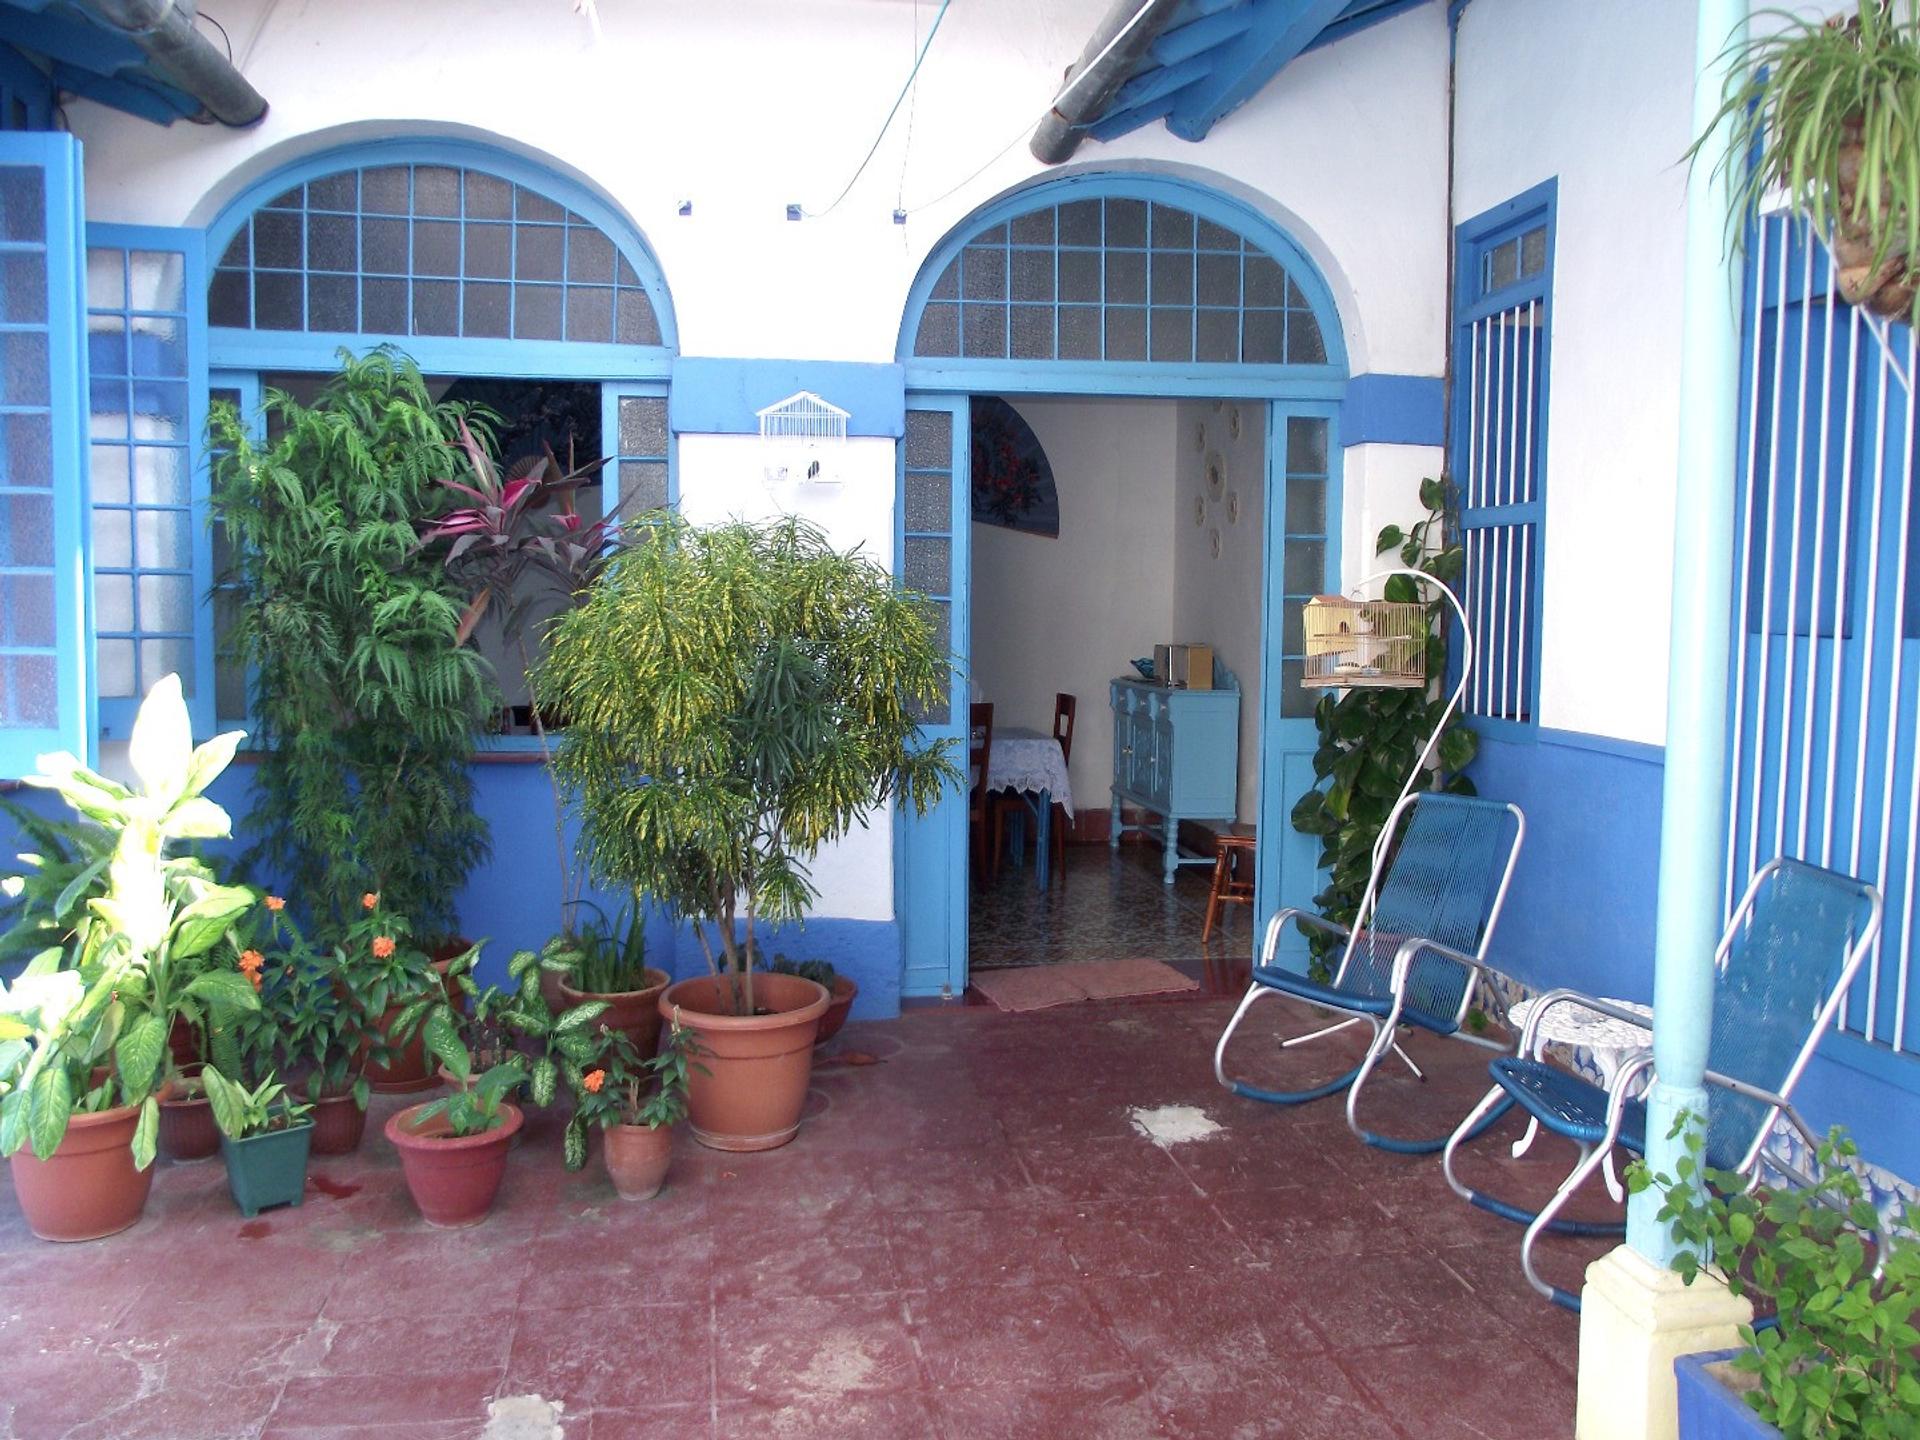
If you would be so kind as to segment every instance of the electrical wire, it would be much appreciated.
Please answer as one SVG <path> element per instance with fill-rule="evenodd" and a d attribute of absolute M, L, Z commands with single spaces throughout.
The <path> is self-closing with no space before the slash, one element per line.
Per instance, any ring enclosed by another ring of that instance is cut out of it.
<path fill-rule="evenodd" d="M 844 201 L 877 152 L 901 105 L 913 87 L 916 78 L 952 0 L 943 0 L 911 69 L 883 124 L 857 169 L 831 204 L 821 211 L 815 212 L 803 209 L 801 213 L 808 218 L 823 218 L 831 213 Z"/>
<path fill-rule="evenodd" d="M 909 167 L 917 108 L 917 83 L 911 85 L 911 92 L 908 104 L 907 128 L 903 142 L 900 169 L 896 191 L 895 211 L 903 210 L 904 189 L 907 172 Z M 913 0 L 913 47 L 917 52 L 919 44 L 920 0 Z"/>
<path fill-rule="evenodd" d="M 196 19 L 203 20 L 212 25 L 219 33 L 224 43 L 229 64 L 233 63 L 234 53 L 231 38 L 224 26 L 216 17 L 203 11 L 198 11 L 194 13 Z"/>

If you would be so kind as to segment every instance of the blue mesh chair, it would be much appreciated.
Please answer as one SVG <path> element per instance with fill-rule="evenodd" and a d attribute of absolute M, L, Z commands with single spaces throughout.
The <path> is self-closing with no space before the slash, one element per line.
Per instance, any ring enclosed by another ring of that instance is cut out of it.
<path fill-rule="evenodd" d="M 1405 796 L 1392 812 L 1374 848 L 1372 872 L 1352 929 L 1294 907 L 1273 916 L 1249 988 L 1216 1046 L 1215 1071 L 1221 1084 L 1238 1094 L 1271 1103 L 1300 1104 L 1346 1091 L 1348 1124 L 1367 1143 L 1408 1154 L 1440 1150 L 1445 1138 L 1408 1141 L 1378 1135 L 1360 1126 L 1357 1106 L 1367 1078 L 1391 1050 L 1419 1077 L 1422 1073 L 1395 1040 L 1399 1025 L 1409 1025 L 1491 1048 L 1504 1048 L 1463 1030 L 1524 836 L 1524 817 L 1517 806 L 1484 799 L 1428 792 Z M 1258 998 L 1273 994 L 1287 995 L 1348 1016 L 1335 1024 L 1283 1041 L 1287 1049 L 1365 1022 L 1374 1036 L 1361 1064 L 1323 1085 L 1292 1091 L 1266 1089 L 1228 1077 L 1224 1061 L 1234 1032 Z M 1346 942 L 1331 984 L 1318 983 L 1274 964 L 1278 942 L 1287 924 L 1332 935 Z"/>
<path fill-rule="evenodd" d="M 1768 1164 L 1792 1184 L 1809 1183 L 1764 1148 L 1775 1121 L 1784 1116 L 1813 1146 L 1819 1142 L 1788 1098 L 1880 930 L 1882 900 L 1872 885 L 1798 861 L 1777 857 L 1755 874 L 1715 951 L 1714 1007 L 1708 1056 L 1705 1160 L 1710 1167 L 1742 1173 L 1753 1188 Z M 1492 1061 L 1493 1086 L 1446 1144 L 1443 1165 L 1454 1192 L 1496 1215 L 1528 1225 L 1522 1247 L 1522 1267 L 1536 1291 L 1568 1309 L 1579 1310 L 1579 1297 L 1540 1278 L 1532 1251 L 1540 1233 L 1616 1234 L 1621 1226 L 1557 1220 L 1568 1199 L 1610 1156 L 1615 1145 L 1635 1154 L 1645 1153 L 1645 1107 L 1635 1084 L 1653 1067 L 1652 1051 L 1641 1051 L 1625 1061 L 1606 1090 L 1545 1061 L 1537 1033 L 1543 1014 L 1563 1003 L 1639 1024 L 1642 1018 L 1599 999 L 1566 989 L 1547 992 L 1533 1006 L 1516 1056 Z M 1582 1153 L 1574 1168 L 1541 1211 L 1530 1212 L 1470 1188 L 1454 1173 L 1456 1151 L 1497 1114 L 1517 1102 L 1546 1129 L 1575 1141 Z"/>

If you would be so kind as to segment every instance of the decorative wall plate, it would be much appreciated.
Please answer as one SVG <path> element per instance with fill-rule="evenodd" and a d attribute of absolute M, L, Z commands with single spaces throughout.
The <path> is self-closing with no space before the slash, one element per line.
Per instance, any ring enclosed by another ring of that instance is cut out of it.
<path fill-rule="evenodd" d="M 1193 516 L 1196 527 L 1204 526 L 1206 517 L 1206 496 L 1202 493 L 1195 495 L 1193 505 Z"/>
<path fill-rule="evenodd" d="M 1217 503 L 1222 498 L 1226 482 L 1225 461 L 1218 451 L 1212 451 L 1207 454 L 1205 465 L 1205 483 L 1207 498 Z"/>
<path fill-rule="evenodd" d="M 1240 498 L 1237 489 L 1228 492 L 1226 499 L 1226 512 L 1229 525 L 1238 523 L 1240 511 Z"/>
<path fill-rule="evenodd" d="M 1220 557 L 1222 545 L 1221 534 L 1218 528 L 1213 528 L 1209 534 L 1209 545 L 1211 557 L 1216 560 Z"/>
<path fill-rule="evenodd" d="M 1215 399 L 1212 403 L 1212 408 L 1214 413 L 1218 414 L 1223 412 L 1225 407 L 1226 402 L 1222 399 Z"/>
<path fill-rule="evenodd" d="M 1238 404 L 1228 407 L 1227 416 L 1230 439 L 1237 441 L 1241 438 L 1242 428 L 1241 413 Z"/>

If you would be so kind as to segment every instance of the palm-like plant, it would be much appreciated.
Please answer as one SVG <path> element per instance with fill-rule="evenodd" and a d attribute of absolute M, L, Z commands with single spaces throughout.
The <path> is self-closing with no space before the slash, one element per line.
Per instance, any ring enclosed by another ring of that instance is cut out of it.
<path fill-rule="evenodd" d="M 691 924 L 713 973 L 730 981 L 738 1013 L 753 1014 L 754 925 L 801 918 L 815 897 L 806 862 L 895 795 L 921 813 L 961 779 L 944 743 L 917 744 L 917 713 L 943 693 L 950 670 L 919 597 L 902 591 L 870 557 L 834 550 L 818 530 L 797 519 L 696 528 L 674 515 L 648 516 L 635 544 L 616 558 L 586 598 L 554 626 L 548 656 L 534 671 L 536 698 L 570 716 L 556 753 L 556 772 L 580 799 L 583 857 L 597 879 L 661 902 Z"/>

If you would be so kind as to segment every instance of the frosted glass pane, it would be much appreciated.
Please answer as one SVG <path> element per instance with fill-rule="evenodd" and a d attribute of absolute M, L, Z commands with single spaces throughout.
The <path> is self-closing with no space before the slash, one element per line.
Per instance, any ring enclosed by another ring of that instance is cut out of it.
<path fill-rule="evenodd" d="M 1125 252 L 1109 252 L 1106 257 L 1105 298 L 1109 304 L 1140 304 L 1146 301 L 1146 255 Z"/>
<path fill-rule="evenodd" d="M 330 332 L 351 332 L 360 330 L 358 278 L 351 275 L 314 274 L 308 277 L 308 323 L 311 330 Z"/>
<path fill-rule="evenodd" d="M 1531 277 L 1541 273 L 1545 270 L 1547 233 L 1544 227 L 1529 231 L 1521 237 L 1521 254 L 1520 269 L 1522 277 Z"/>
<path fill-rule="evenodd" d="M 5 447 L 0 456 L 0 474 L 4 474 L 6 483 L 15 487 L 46 488 L 51 486 L 51 433 L 49 416 L 43 414 L 11 414 L 0 418 L 0 444 Z"/>
<path fill-rule="evenodd" d="M 622 397 L 618 403 L 618 441 L 620 454 L 637 456 L 664 455 L 667 450 L 667 403 L 664 397 Z"/>
<path fill-rule="evenodd" d="M 510 333 L 510 308 L 511 286 L 506 283 L 469 282 L 463 288 L 463 311 L 462 334 L 472 337 L 507 338 Z"/>
<path fill-rule="evenodd" d="M 1051 246 L 1054 242 L 1055 210 L 1049 206 L 1015 218 L 1010 225 L 1010 238 L 1013 244 L 1032 244 Z"/>
<path fill-rule="evenodd" d="M 962 353 L 968 358 L 1007 358 L 1006 322 L 1006 307 L 998 304 L 970 304 L 963 307 L 963 338 Z"/>
<path fill-rule="evenodd" d="M 943 271 L 936 281 L 930 293 L 930 299 L 945 300 L 957 299 L 959 295 L 959 273 L 960 263 L 957 256 Z"/>
<path fill-rule="evenodd" d="M 904 527 L 909 532 L 950 532 L 952 525 L 952 487 L 950 474 L 943 471 L 925 471 L 909 470 L 905 478 Z"/>
<path fill-rule="evenodd" d="M 460 251 L 461 227 L 455 222 L 415 221 L 413 228 L 413 272 L 422 275 L 453 277 L 460 273 Z"/>
<path fill-rule="evenodd" d="M 135 627 L 132 577 L 124 575 L 95 575 L 95 627 L 102 632 L 131 632 Z"/>
<path fill-rule="evenodd" d="M 405 335 L 408 329 L 407 281 L 402 280 L 367 278 L 362 280 L 362 329 L 368 333 L 390 335 Z"/>
<path fill-rule="evenodd" d="M 1074 201 L 1058 208 L 1059 243 L 1069 246 L 1099 246 L 1102 242 L 1101 201 L 1097 200 Z"/>
<path fill-rule="evenodd" d="M 907 588 L 932 595 L 944 595 L 949 593 L 951 573 L 951 542 L 943 538 L 910 538 L 904 539 L 902 573 Z"/>
<path fill-rule="evenodd" d="M 0 575 L 0 644 L 23 646 L 53 646 L 56 638 L 53 581 L 50 575 Z"/>
<path fill-rule="evenodd" d="M 295 214 L 283 214 L 263 211 L 255 214 L 252 221 L 252 242 L 256 266 L 274 269 L 297 269 L 302 266 L 304 254 L 301 218 Z"/>
<path fill-rule="evenodd" d="M 465 178 L 465 212 L 470 217 L 511 219 L 513 208 L 513 188 L 511 184 L 496 177 L 469 170 Z"/>
<path fill-rule="evenodd" d="M 412 328 L 414 334 L 450 336 L 458 334 L 458 283 L 449 281 L 416 281 L 413 286 Z"/>
<path fill-rule="evenodd" d="M 0 725 L 24 728 L 52 726 L 57 723 L 58 703 L 55 663 L 52 657 L 31 655 L 5 657 L 0 663 Z"/>
<path fill-rule="evenodd" d="M 569 228 L 567 236 L 567 278 L 571 280 L 605 284 L 614 280 L 614 248 L 606 236 L 595 230 Z"/>
<path fill-rule="evenodd" d="M 664 508 L 669 500 L 668 465 L 659 461 L 622 461 L 619 467 L 619 481 L 622 518 L 629 519 L 645 511 Z"/>
<path fill-rule="evenodd" d="M 952 457 L 952 416 L 946 411 L 908 410 L 906 418 L 907 465 L 912 468 L 950 470 Z"/>
<path fill-rule="evenodd" d="M 140 643 L 140 676 L 143 690 L 150 690 L 153 685 L 167 674 L 179 675 L 183 690 L 189 699 L 194 695 L 196 682 L 193 642 L 187 638 L 144 639 Z"/>
<path fill-rule="evenodd" d="M 21 324 L 44 324 L 47 318 L 45 258 L 35 251 L 6 254 L 0 264 L 0 320 Z"/>
<path fill-rule="evenodd" d="M 182 449 L 154 446 L 138 446 L 133 449 L 133 471 L 134 499 L 138 504 L 187 506 L 190 502 L 189 480 L 186 454 Z"/>
<path fill-rule="evenodd" d="M 362 171 L 361 185 L 362 207 L 369 212 L 391 215 L 406 215 L 409 205 L 410 181 L 409 166 L 389 166 Z"/>
<path fill-rule="evenodd" d="M 564 231 L 557 227 L 521 225 L 516 227 L 515 260 L 514 273 L 518 279 L 557 280 L 562 278 L 564 250 Z"/>
<path fill-rule="evenodd" d="M 1105 358 L 1111 360 L 1144 360 L 1146 356 L 1146 313 L 1144 309 L 1109 309 L 1106 314 Z"/>
<path fill-rule="evenodd" d="M 145 569 L 190 569 L 192 562 L 191 519 L 187 511 L 149 509 L 136 512 L 135 527 L 139 566 Z"/>
<path fill-rule="evenodd" d="M 512 230 L 509 224 L 472 223 L 465 228 L 464 273 L 471 278 L 507 278 L 511 275 Z"/>
<path fill-rule="evenodd" d="M 1198 220 L 1196 243 L 1201 250 L 1209 250 L 1238 252 L 1241 247 L 1241 238 L 1236 232 L 1204 218 Z"/>
<path fill-rule="evenodd" d="M 514 289 L 514 334 L 517 339 L 561 339 L 562 321 L 562 291 L 558 286 L 516 285 Z"/>
<path fill-rule="evenodd" d="M 133 435 L 140 439 L 185 439 L 187 392 L 184 382 L 144 379 L 136 381 L 132 388 L 135 408 Z"/>
<path fill-rule="evenodd" d="M 969 245 L 962 255 L 962 298 L 969 300 L 1004 300 L 1008 294 L 1007 256 L 1004 250 Z"/>
<path fill-rule="evenodd" d="M 1251 364 L 1282 364 L 1285 352 L 1285 310 L 1246 311 L 1243 318 L 1243 360 Z"/>
<path fill-rule="evenodd" d="M 1293 478 L 1286 480 L 1286 529 L 1290 535 L 1322 535 L 1326 533 L 1326 485 L 1324 481 Z"/>
<path fill-rule="evenodd" d="M 1055 265 L 1054 252 L 1048 251 L 1015 251 L 1012 255 L 1012 298 L 1016 301 L 1039 302 L 1050 301 L 1054 298 L 1055 282 Z"/>
<path fill-rule="evenodd" d="M 365 272 L 389 275 L 403 275 L 409 273 L 409 228 L 406 220 L 367 218 L 361 222 L 362 263 Z"/>
<path fill-rule="evenodd" d="M 131 698 L 137 694 L 135 670 L 135 642 L 129 639 L 106 638 L 99 641 L 96 647 L 97 681 L 102 698 Z"/>
<path fill-rule="evenodd" d="M 52 508 L 50 496 L 29 494 L 0 494 L 0 567 L 17 568 L 51 567 L 53 563 Z"/>
<path fill-rule="evenodd" d="M 165 631 L 191 631 L 193 625 L 192 582 L 190 577 L 175 575 L 140 575 L 139 580 L 139 607 L 140 629 L 146 632 Z"/>
<path fill-rule="evenodd" d="M 1157 203 L 1152 206 L 1151 219 L 1151 243 L 1155 251 L 1170 248 L 1192 249 L 1195 238 L 1195 216 L 1190 212 Z"/>
<path fill-rule="evenodd" d="M 307 203 L 310 210 L 351 211 L 357 207 L 358 172 L 350 170 L 310 181 L 307 186 Z"/>
<path fill-rule="evenodd" d="M 307 218 L 307 243 L 310 269 L 340 272 L 354 271 L 359 268 L 356 221 L 352 216 L 316 215 Z"/>
<path fill-rule="evenodd" d="M 1106 203 L 1106 243 L 1110 246 L 1143 247 L 1147 244 L 1147 202 L 1133 199 L 1109 199 Z"/>
<path fill-rule="evenodd" d="M 1187 308 L 1155 308 L 1152 312 L 1151 357 L 1156 362 L 1187 362 L 1193 360 L 1193 311 Z"/>
<path fill-rule="evenodd" d="M 1250 253 L 1245 256 L 1244 280 L 1245 284 L 1245 303 L 1250 306 L 1273 307 L 1283 306 L 1286 302 L 1285 276 L 1280 266 L 1269 256 Z"/>
<path fill-rule="evenodd" d="M 133 319 L 130 373 L 138 377 L 168 378 L 183 377 L 187 374 L 186 331 L 183 321 L 171 317 L 139 316 Z"/>
<path fill-rule="evenodd" d="M 1197 313 L 1196 353 L 1194 358 L 1199 362 L 1228 363 L 1236 362 L 1240 359 L 1239 314 L 1234 310 L 1203 310 Z"/>
<path fill-rule="evenodd" d="M 1289 474 L 1323 476 L 1328 473 L 1328 423 L 1326 419 L 1315 417 L 1291 417 L 1287 423 L 1287 452 L 1286 467 Z"/>
<path fill-rule="evenodd" d="M 421 165 L 414 167 L 413 182 L 413 213 L 420 215 L 452 216 L 460 214 L 460 175 L 457 170 L 446 167 Z"/>
<path fill-rule="evenodd" d="M 1058 335 L 1059 357 L 1063 359 L 1099 359 L 1102 353 L 1101 334 L 1101 311 L 1095 306 L 1061 306 L 1058 319 Z"/>
<path fill-rule="evenodd" d="M 1188 254 L 1154 254 L 1151 268 L 1152 300 L 1155 305 L 1192 305 L 1194 296 L 1194 257 Z"/>
<path fill-rule="evenodd" d="M 1295 596 L 1307 596 L 1319 593 L 1325 585 L 1325 542 L 1320 540 L 1290 540 L 1285 543 L 1284 576 L 1285 593 Z"/>
<path fill-rule="evenodd" d="M 255 326 L 260 329 L 292 331 L 303 328 L 303 288 L 298 274 L 257 273 L 254 278 L 253 310 Z"/>
<path fill-rule="evenodd" d="M 1101 300 L 1101 283 L 1102 258 L 1098 253 L 1087 251 L 1064 251 L 1059 254 L 1058 265 L 1059 299 L 1066 301 L 1095 302 Z"/>
<path fill-rule="evenodd" d="M 122 445 L 97 444 L 91 447 L 91 499 L 96 503 L 126 503 L 131 499 L 130 464 L 130 450 Z"/>
<path fill-rule="evenodd" d="M 8 331 L 0 341 L 0 403 L 23 406 L 46 406 L 49 402 L 48 349 L 45 333 Z"/>
<path fill-rule="evenodd" d="M 916 336 L 914 350 L 917 355 L 937 357 L 951 357 L 958 353 L 958 307 L 951 304 L 932 303 L 925 306 Z"/>
<path fill-rule="evenodd" d="M 1284 718 L 1311 718 L 1321 694 L 1318 689 L 1309 689 L 1303 686 L 1304 664 L 1302 660 L 1283 660 L 1281 667 L 1281 713 Z"/>
<path fill-rule="evenodd" d="M 612 342 L 613 291 L 609 288 L 592 287 L 588 288 L 569 287 L 566 293 L 566 339 L 577 342 Z"/>
<path fill-rule="evenodd" d="M 1013 358 L 1023 360 L 1050 360 L 1054 358 L 1054 313 L 1051 306 L 1029 306 L 1015 305 L 1011 311 L 1011 349 Z"/>
<path fill-rule="evenodd" d="M 93 564 L 99 569 L 128 568 L 133 562 L 132 513 L 125 510 L 97 508 L 92 511 Z"/>
<path fill-rule="evenodd" d="M 1197 258 L 1197 291 L 1199 304 L 1215 306 L 1237 306 L 1240 301 L 1240 258 L 1236 255 L 1203 255 Z"/>
<path fill-rule="evenodd" d="M 657 345 L 663 343 L 658 320 L 651 303 L 644 291 L 624 287 L 617 295 L 616 339 L 620 344 Z"/>
<path fill-rule="evenodd" d="M 38 167 L 0 166 L 0 239 L 27 242 L 45 242 L 44 178 Z"/>
<path fill-rule="evenodd" d="M 1309 312 L 1297 309 L 1288 312 L 1287 361 L 1293 364 L 1323 364 L 1327 359 L 1323 337 L 1317 322 Z"/>

